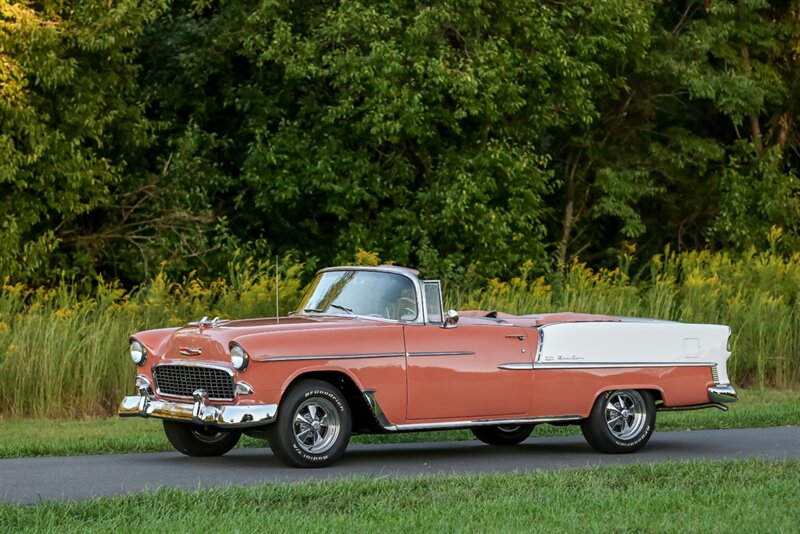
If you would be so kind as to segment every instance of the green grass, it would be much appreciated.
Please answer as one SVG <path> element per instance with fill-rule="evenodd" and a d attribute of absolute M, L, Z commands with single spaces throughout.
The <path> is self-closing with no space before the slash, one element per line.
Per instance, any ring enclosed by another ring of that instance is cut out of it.
<path fill-rule="evenodd" d="M 124 453 L 172 450 L 163 433 L 160 420 L 136 418 L 106 418 L 75 420 L 21 419 L 0 420 L 0 458 L 89 454 Z M 662 412 L 657 415 L 657 431 L 695 429 L 760 427 L 790 425 L 800 425 L 800 391 L 754 390 L 742 390 L 739 402 L 733 404 L 727 413 L 714 409 L 683 412 Z M 355 436 L 351 440 L 356 443 L 385 443 L 446 441 L 474 439 L 468 430 Z M 533 437 L 574 434 L 580 434 L 578 426 L 558 427 L 543 424 L 534 431 Z M 266 441 L 243 437 L 240 447 L 265 447 Z"/>
<path fill-rule="evenodd" d="M 249 488 L 206 489 L 198 491 L 163 489 L 154 493 L 70 503 L 49 502 L 34 506 L 0 505 L 0 527 L 10 532 L 60 531 L 147 532 L 239 532 L 601 532 L 796 532 L 800 521 L 800 461 L 768 461 L 738 461 L 618 466 L 517 474 L 429 477 L 400 480 L 355 479 L 301 484 L 270 484 Z"/>

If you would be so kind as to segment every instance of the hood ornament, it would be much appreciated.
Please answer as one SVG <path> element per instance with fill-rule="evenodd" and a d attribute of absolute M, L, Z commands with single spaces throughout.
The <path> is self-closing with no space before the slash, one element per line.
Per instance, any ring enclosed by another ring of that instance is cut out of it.
<path fill-rule="evenodd" d="M 187 326 L 197 326 L 201 333 L 206 328 L 213 328 L 223 326 L 231 322 L 226 319 L 221 319 L 217 316 L 210 320 L 205 316 L 198 321 L 189 322 Z"/>
<path fill-rule="evenodd" d="M 180 347 L 179 352 L 182 356 L 192 357 L 193 356 L 200 356 L 202 353 L 202 348 L 196 347 L 192 348 L 188 347 Z"/>

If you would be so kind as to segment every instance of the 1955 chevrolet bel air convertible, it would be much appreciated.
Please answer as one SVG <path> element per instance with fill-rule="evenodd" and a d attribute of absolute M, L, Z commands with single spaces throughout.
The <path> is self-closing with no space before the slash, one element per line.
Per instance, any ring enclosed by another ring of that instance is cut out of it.
<path fill-rule="evenodd" d="M 119 415 L 161 418 L 168 441 L 179 451 L 190 456 L 220 456 L 235 446 L 242 433 L 267 440 L 276 456 L 293 467 L 328 466 L 343 454 L 352 433 L 377 433 L 469 428 L 479 440 L 491 445 L 515 445 L 528 437 L 536 424 L 579 424 L 589 445 L 604 453 L 634 452 L 645 445 L 654 430 L 656 411 L 713 407 L 723 409 L 738 397 L 727 376 L 729 327 L 573 313 L 516 316 L 482 311 L 444 312 L 439 280 L 419 280 L 417 271 L 395 266 L 337 267 L 320 270 L 295 312 L 286 317 L 229 321 L 204 319 L 184 327 L 143 331 L 130 337 L 130 356 L 139 369 L 135 381 L 138 394 L 123 399 Z"/>

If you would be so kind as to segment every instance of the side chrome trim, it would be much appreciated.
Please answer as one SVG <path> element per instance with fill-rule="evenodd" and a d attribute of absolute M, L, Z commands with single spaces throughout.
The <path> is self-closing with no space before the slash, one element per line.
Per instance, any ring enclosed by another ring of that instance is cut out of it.
<path fill-rule="evenodd" d="M 532 424 L 576 421 L 584 419 L 579 415 L 574 415 L 496 419 L 484 419 L 426 423 L 415 423 L 394 425 L 390 422 L 381 408 L 376 398 L 374 389 L 362 390 L 363 395 L 368 406 L 379 425 L 388 431 L 406 431 L 467 428 L 479 426 L 491 426 L 515 424 Z"/>
<path fill-rule="evenodd" d="M 254 360 L 261 362 L 290 361 L 303 360 L 327 360 L 350 359 L 378 358 L 399 357 L 403 357 L 407 354 L 403 352 L 399 352 L 395 353 L 373 353 L 351 354 L 323 355 L 313 355 L 283 356 L 257 358 Z"/>
<path fill-rule="evenodd" d="M 473 351 L 439 351 L 437 352 L 409 352 L 408 356 L 414 357 L 429 356 L 464 356 L 473 355 L 476 353 Z"/>
<path fill-rule="evenodd" d="M 498 369 L 507 370 L 533 370 L 535 365 L 531 362 L 512 362 L 510 363 L 505 363 L 497 366 Z"/>
<path fill-rule="evenodd" d="M 537 370 L 554 369 L 570 369 L 613 368 L 663 367 L 710 367 L 716 364 L 711 362 L 591 362 L 581 363 L 571 362 L 567 363 L 551 362 L 535 362 L 533 367 Z"/>
<path fill-rule="evenodd" d="M 390 423 L 384 413 L 376 399 L 374 389 L 361 391 L 366 401 L 369 408 L 378 424 L 386 430 L 391 431 L 395 431 L 396 427 Z"/>
<path fill-rule="evenodd" d="M 732 403 L 738 401 L 738 394 L 732 386 L 728 384 L 729 385 L 717 385 L 708 389 L 708 398 L 713 403 Z"/>

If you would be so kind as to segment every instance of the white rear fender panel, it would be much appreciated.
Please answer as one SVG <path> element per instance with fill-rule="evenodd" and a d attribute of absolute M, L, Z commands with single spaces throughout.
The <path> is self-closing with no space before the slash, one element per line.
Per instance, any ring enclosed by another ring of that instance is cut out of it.
<path fill-rule="evenodd" d="M 731 328 L 723 325 L 691 324 L 663 321 L 631 321 L 616 322 L 561 323 L 540 327 L 540 344 L 535 361 L 538 368 L 573 367 L 620 364 L 634 367 L 660 364 L 669 365 L 716 365 L 720 384 L 729 384 L 726 363 L 730 355 L 726 347 Z"/>

